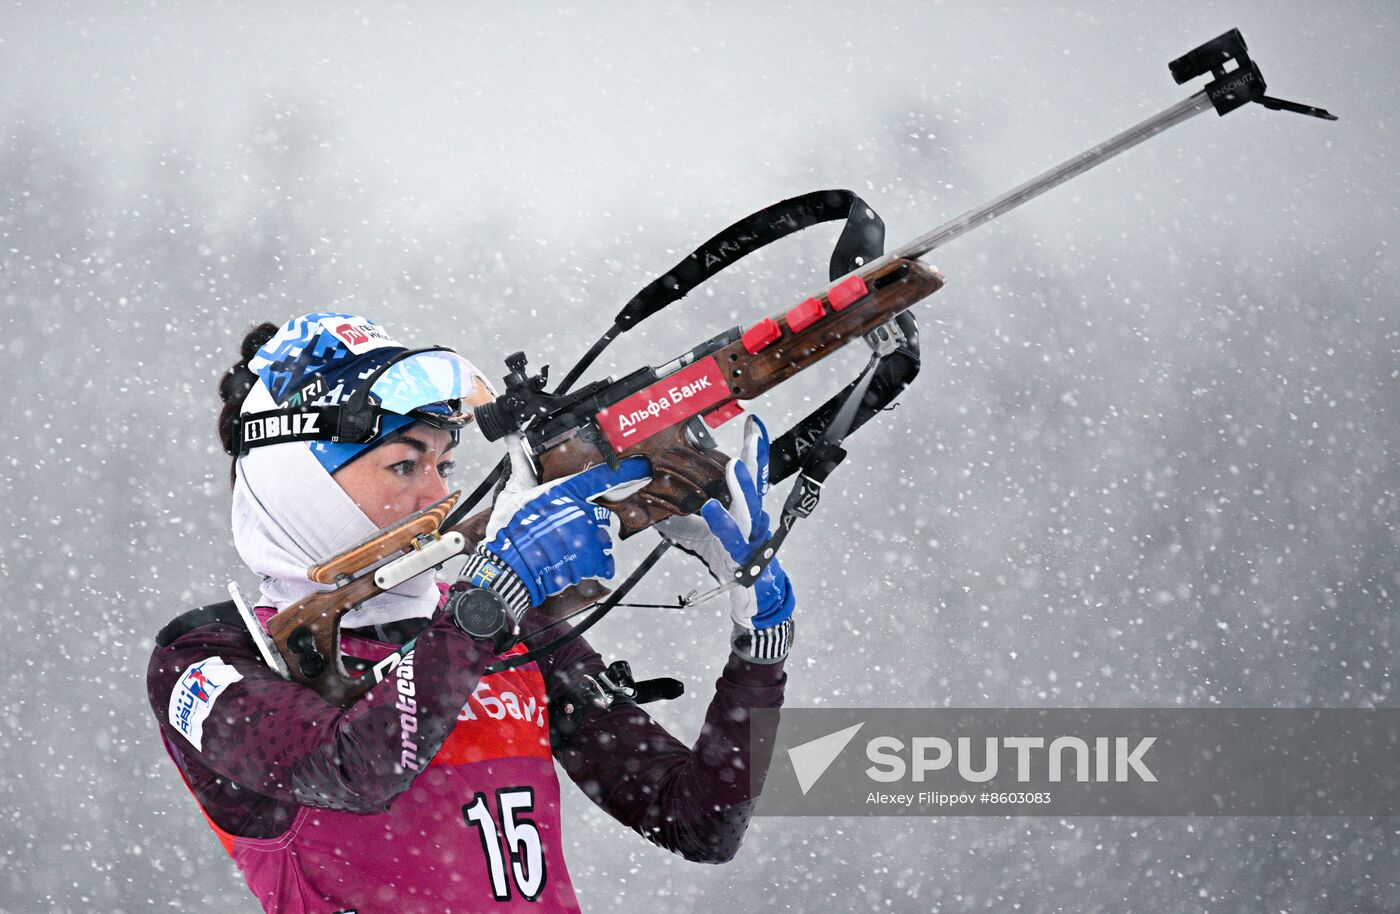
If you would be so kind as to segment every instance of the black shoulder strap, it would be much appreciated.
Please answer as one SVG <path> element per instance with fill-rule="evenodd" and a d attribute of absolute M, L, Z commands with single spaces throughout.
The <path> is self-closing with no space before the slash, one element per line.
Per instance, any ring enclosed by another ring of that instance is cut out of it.
<path fill-rule="evenodd" d="M 714 235 L 671 269 L 638 292 L 618 313 L 613 324 L 566 374 L 553 393 L 564 395 L 594 361 L 616 338 L 681 298 L 717 273 L 751 253 L 775 241 L 816 224 L 844 219 L 846 223 L 833 251 L 828 272 L 833 281 L 877 258 L 883 249 L 884 223 L 871 207 L 848 189 L 817 191 L 784 200 L 751 215 Z"/>
<path fill-rule="evenodd" d="M 242 628 L 243 624 L 235 604 L 230 600 L 197 608 L 186 612 L 167 623 L 156 636 L 156 645 L 162 649 L 180 637 L 198 628 L 217 623 Z"/>
<path fill-rule="evenodd" d="M 832 254 L 828 272 L 833 281 L 878 257 L 883 248 L 884 223 L 871 207 L 849 190 L 822 190 L 781 201 L 739 221 L 708 240 L 665 274 L 651 282 L 629 301 L 615 318 L 615 331 L 624 332 L 658 311 L 679 300 L 696 287 L 736 261 L 770 243 L 816 224 L 843 219 L 846 223 Z"/>

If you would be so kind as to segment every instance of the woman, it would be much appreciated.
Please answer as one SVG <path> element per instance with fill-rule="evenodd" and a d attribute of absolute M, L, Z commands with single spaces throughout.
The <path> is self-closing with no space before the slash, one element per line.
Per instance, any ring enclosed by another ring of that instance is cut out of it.
<path fill-rule="evenodd" d="M 562 852 L 555 760 L 591 799 L 623 824 L 691 861 L 724 862 L 736 853 L 750 815 L 752 770 L 765 771 L 768 759 L 751 756 L 747 708 L 781 705 L 795 598 L 777 561 L 755 588 L 731 590 L 732 648 L 696 744 L 688 749 L 625 697 L 594 691 L 603 660 L 581 637 L 537 662 L 483 676 L 487 663 L 538 646 L 558 634 L 538 606 L 573 583 L 614 574 L 603 500 L 623 498 L 649 481 L 647 461 L 636 458 L 529 489 L 518 481 L 496 498 L 485 538 L 450 591 L 426 572 L 345 615 L 342 651 L 368 665 L 417 639 L 394 673 L 345 710 L 268 668 L 237 616 L 215 606 L 185 614 L 162 630 L 148 669 L 149 696 L 168 752 L 217 835 L 268 912 L 578 910 Z M 473 407 L 492 397 L 482 375 L 451 350 L 406 350 L 373 321 L 347 314 L 317 313 L 254 328 L 242 342 L 242 359 L 221 382 L 220 437 L 233 459 L 233 533 L 241 558 L 263 579 L 257 615 L 264 620 L 317 589 L 305 569 L 442 497 L 458 451 L 470 451 L 477 469 L 492 463 L 483 443 L 458 442 Z M 699 558 L 724 581 L 769 533 L 761 498 L 767 479 L 767 440 L 760 423 L 749 420 L 742 460 L 729 463 L 730 509 L 708 502 L 701 516 L 668 520 L 662 534 Z"/>

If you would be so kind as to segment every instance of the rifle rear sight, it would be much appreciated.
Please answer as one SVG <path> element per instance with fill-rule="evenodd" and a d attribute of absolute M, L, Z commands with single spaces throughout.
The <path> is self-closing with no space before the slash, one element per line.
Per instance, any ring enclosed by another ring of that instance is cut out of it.
<path fill-rule="evenodd" d="M 535 375 L 527 374 L 527 355 L 523 351 L 513 353 L 505 359 L 508 372 L 504 380 L 506 390 L 494 400 L 475 408 L 474 415 L 482 434 L 490 441 L 496 441 L 511 433 L 520 431 L 533 415 L 545 415 L 550 408 L 543 393 L 548 380 L 548 365 Z"/>

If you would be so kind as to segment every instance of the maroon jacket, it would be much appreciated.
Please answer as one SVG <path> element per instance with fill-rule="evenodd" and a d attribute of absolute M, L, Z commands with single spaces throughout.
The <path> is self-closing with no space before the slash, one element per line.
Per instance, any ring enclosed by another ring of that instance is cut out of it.
<path fill-rule="evenodd" d="M 439 611 L 398 669 L 347 710 L 328 704 L 308 688 L 283 680 L 260 661 L 251 637 L 233 619 L 166 630 L 147 670 L 149 696 L 169 752 L 206 816 L 267 910 L 285 912 L 496 910 L 578 910 L 563 861 L 554 760 L 604 811 L 650 840 L 695 862 L 724 862 L 734 857 L 748 823 L 751 803 L 750 771 L 767 771 L 768 755 L 750 752 L 749 708 L 781 706 L 785 676 L 782 663 L 759 666 L 730 655 L 694 747 L 682 744 L 635 704 L 620 700 L 604 711 L 572 692 L 583 676 L 605 669 L 600 657 L 581 637 L 541 661 L 482 678 L 491 648 L 465 635 Z M 538 633 L 551 620 L 532 610 L 522 623 L 528 637 L 510 655 L 558 636 L 559 627 Z M 396 646 L 347 636 L 342 643 L 346 655 L 376 662 Z M 754 742 L 770 746 L 772 734 L 755 734 Z"/>

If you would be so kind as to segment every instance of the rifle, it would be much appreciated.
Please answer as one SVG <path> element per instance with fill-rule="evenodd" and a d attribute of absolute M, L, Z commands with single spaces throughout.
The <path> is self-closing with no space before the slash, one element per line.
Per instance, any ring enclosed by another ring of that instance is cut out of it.
<path fill-rule="evenodd" d="M 637 455 L 652 461 L 653 482 L 611 508 L 619 517 L 623 539 L 671 516 L 696 512 L 709 497 L 727 501 L 723 459 L 709 432 L 742 412 L 741 402 L 757 397 L 861 338 L 872 350 L 863 372 L 836 395 L 772 443 L 770 481 L 798 474 L 774 533 L 727 586 L 752 586 L 797 522 L 817 508 L 824 481 L 846 456 L 842 441 L 897 398 L 919 371 L 919 345 L 911 307 L 944 287 L 944 274 L 919 262 L 924 255 L 1189 118 L 1212 108 L 1221 116 L 1254 101 L 1267 108 L 1337 120 L 1324 110 L 1264 95 L 1265 83 L 1238 30 L 1231 30 L 1169 63 L 1177 84 L 1208 74 L 1214 78 L 1201 91 L 885 255 L 883 224 L 872 208 L 849 190 L 821 191 L 782 201 L 723 230 L 637 294 L 554 390 L 548 391 L 548 367 L 532 375 L 523 351 L 508 356 L 504 390 L 496 400 L 475 409 L 476 424 L 489 441 L 505 440 L 510 455 L 464 500 L 457 492 L 309 571 L 309 578 L 337 588 L 305 598 L 274 617 L 268 627 L 271 644 L 252 631 L 270 662 L 332 702 L 348 705 L 390 672 L 412 643 L 358 678 L 347 676 L 339 651 L 339 619 L 363 601 L 478 545 L 487 514 L 467 515 L 507 470 L 544 482 Z M 573 384 L 611 342 L 751 252 L 797 231 L 841 218 L 846 223 L 831 257 L 829 285 L 785 311 L 719 334 L 662 365 L 590 383 L 571 393 Z M 590 618 L 549 643 L 488 667 L 487 673 L 521 665 L 582 634 L 615 606 L 668 549 L 662 541 L 613 593 L 590 581 L 550 599 L 544 608 L 560 622 L 596 604 Z M 395 554 L 400 556 L 367 573 L 366 569 Z"/>

